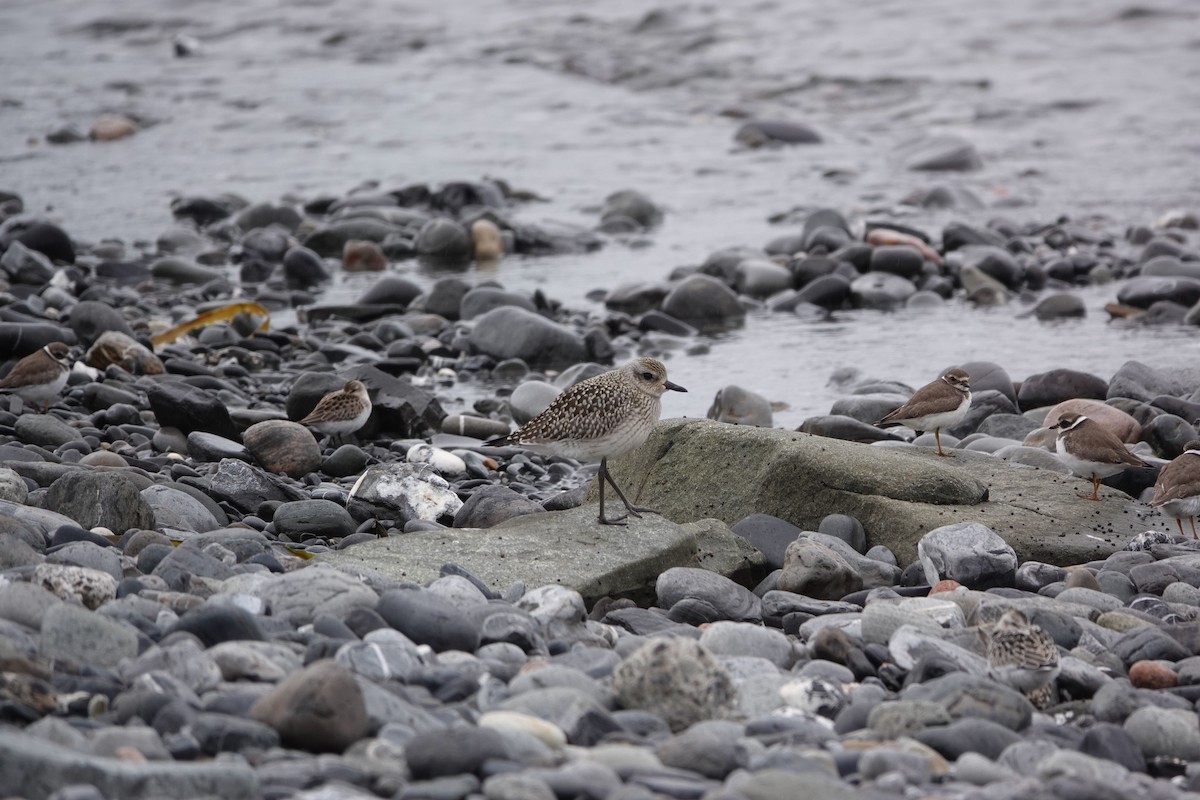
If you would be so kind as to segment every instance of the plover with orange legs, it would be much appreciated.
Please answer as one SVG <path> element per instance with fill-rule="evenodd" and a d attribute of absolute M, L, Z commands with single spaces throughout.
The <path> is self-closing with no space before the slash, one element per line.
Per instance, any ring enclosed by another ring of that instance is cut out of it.
<path fill-rule="evenodd" d="M 918 389 L 906 403 L 885 416 L 876 424 L 880 426 L 903 425 L 919 431 L 934 431 L 937 456 L 951 456 L 940 445 L 940 430 L 957 424 L 965 418 L 972 402 L 968 373 L 958 368 L 949 368 L 938 379 Z"/>
<path fill-rule="evenodd" d="M 1200 440 L 1193 440 L 1186 443 L 1184 452 L 1173 460 L 1162 469 L 1155 484 L 1150 505 L 1161 510 L 1166 515 L 1174 518 L 1179 529 L 1180 535 L 1184 534 L 1182 522 L 1185 518 L 1189 520 L 1193 539 L 1197 538 L 1195 518 L 1200 512 Z"/>
<path fill-rule="evenodd" d="M 489 441 L 490 445 L 515 445 L 539 452 L 564 456 L 588 463 L 599 461 L 599 522 L 603 524 L 623 524 L 624 517 L 654 510 L 632 505 L 608 472 L 607 460 L 632 451 L 646 441 L 661 413 L 661 397 L 668 391 L 687 392 L 684 388 L 668 380 L 665 364 L 654 358 L 638 358 L 618 368 L 582 381 L 564 391 L 542 412 L 509 435 Z M 627 509 L 627 513 L 615 518 L 605 517 L 605 483 L 610 485 Z"/>
<path fill-rule="evenodd" d="M 372 405 L 366 386 L 360 380 L 349 380 L 341 389 L 328 393 L 322 397 L 313 410 L 299 422 L 322 434 L 336 438 L 356 432 L 367 422 L 372 410 Z"/>
<path fill-rule="evenodd" d="M 1092 495 L 1078 495 L 1083 499 L 1098 501 L 1098 488 L 1102 479 L 1117 474 L 1127 468 L 1135 466 L 1146 466 L 1145 462 L 1129 451 L 1118 437 L 1087 416 L 1073 412 L 1067 412 L 1050 428 L 1057 429 L 1056 451 L 1060 459 L 1074 474 L 1092 480 L 1093 490 Z"/>

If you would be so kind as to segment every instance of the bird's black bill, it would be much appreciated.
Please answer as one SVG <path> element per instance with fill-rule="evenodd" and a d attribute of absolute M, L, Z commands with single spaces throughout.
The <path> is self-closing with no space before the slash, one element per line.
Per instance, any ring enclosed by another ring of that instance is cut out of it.
<path fill-rule="evenodd" d="M 667 390 L 682 392 L 686 393 L 687 389 L 681 386 L 670 381 L 666 381 L 664 385 Z"/>

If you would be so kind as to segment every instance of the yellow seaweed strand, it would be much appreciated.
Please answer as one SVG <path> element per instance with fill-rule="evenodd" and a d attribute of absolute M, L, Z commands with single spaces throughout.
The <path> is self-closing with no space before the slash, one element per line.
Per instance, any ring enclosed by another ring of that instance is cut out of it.
<path fill-rule="evenodd" d="M 264 320 L 257 330 L 266 330 L 269 325 L 269 311 L 259 303 L 247 301 L 234 303 L 202 313 L 194 318 L 153 336 L 150 340 L 155 347 L 172 342 L 179 337 L 195 329 L 207 326 L 219 322 L 228 321 L 241 312 L 263 316 Z"/>

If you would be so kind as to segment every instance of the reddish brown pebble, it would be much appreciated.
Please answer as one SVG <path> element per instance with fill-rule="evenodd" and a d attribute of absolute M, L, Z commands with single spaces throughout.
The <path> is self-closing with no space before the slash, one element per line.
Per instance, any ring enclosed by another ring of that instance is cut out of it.
<path fill-rule="evenodd" d="M 1135 688 L 1156 689 L 1168 689 L 1177 685 L 1177 675 L 1170 667 L 1158 661 L 1150 660 L 1141 660 L 1133 664 L 1129 669 L 1128 676 L 1131 683 Z"/>
<path fill-rule="evenodd" d="M 939 581 L 931 587 L 929 594 L 932 595 L 940 593 L 953 591 L 962 586 L 959 582 L 951 579 L 944 579 Z"/>
<path fill-rule="evenodd" d="M 388 262 L 386 257 L 379 246 L 374 242 L 363 240 L 349 240 L 344 244 L 342 259 L 344 268 L 348 271 L 380 271 L 386 268 Z"/>

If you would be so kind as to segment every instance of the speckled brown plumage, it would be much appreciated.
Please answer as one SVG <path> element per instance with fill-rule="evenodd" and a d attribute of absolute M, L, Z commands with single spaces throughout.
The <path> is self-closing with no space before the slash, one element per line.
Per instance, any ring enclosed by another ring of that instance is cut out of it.
<path fill-rule="evenodd" d="M 661 412 L 661 396 L 667 391 L 687 391 L 668 380 L 665 365 L 653 358 L 638 358 L 614 370 L 583 380 L 564 391 L 542 412 L 510 435 L 490 441 L 494 445 L 514 445 L 572 458 L 585 462 L 600 461 L 600 520 L 605 523 L 616 522 L 604 517 L 604 486 L 606 481 L 613 487 L 632 515 L 641 510 L 628 502 L 607 471 L 607 458 L 621 455 L 637 448 L 647 439 Z"/>
<path fill-rule="evenodd" d="M 1003 614 L 991 631 L 987 652 L 989 665 L 1000 681 L 1025 694 L 1037 708 L 1047 708 L 1052 698 L 1051 684 L 1059 672 L 1059 651 L 1052 637 L 1042 628 L 1034 624 L 1019 610 L 1011 609 Z"/>
<path fill-rule="evenodd" d="M 372 405 L 367 389 L 361 381 L 349 380 L 342 388 L 324 395 L 314 409 L 299 422 L 327 435 L 338 436 L 353 433 L 365 424 L 371 413 Z"/>

